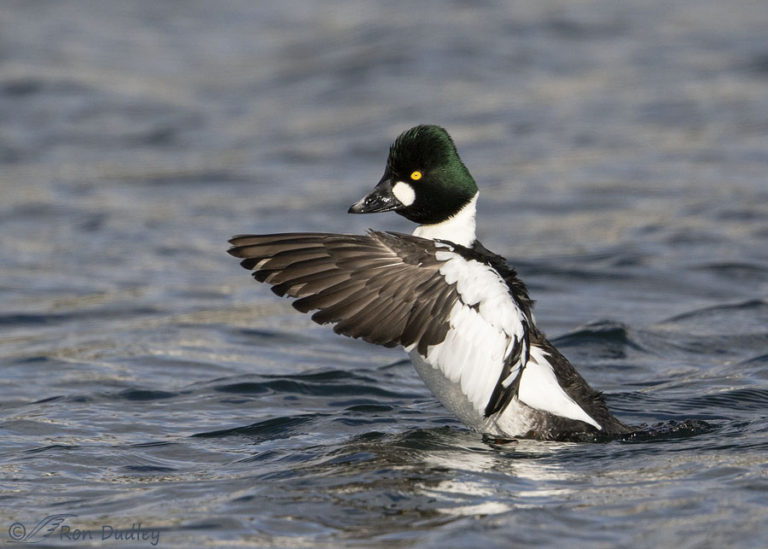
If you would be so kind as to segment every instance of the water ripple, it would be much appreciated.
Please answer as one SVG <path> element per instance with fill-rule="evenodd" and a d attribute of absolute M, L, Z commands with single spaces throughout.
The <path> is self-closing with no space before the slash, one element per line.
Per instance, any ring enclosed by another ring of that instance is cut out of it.
<path fill-rule="evenodd" d="M 69 513 L 68 526 L 97 534 L 100 525 L 157 527 L 161 546 L 366 547 L 767 547 L 765 522 L 768 382 L 768 247 L 765 137 L 768 124 L 765 2 L 707 0 L 550 3 L 458 0 L 423 9 L 415 3 L 351 2 L 185 2 L 183 12 L 170 2 L 4 2 L 0 38 L 0 364 L 0 420 L 1 535 L 17 522 L 31 528 L 49 513 Z M 411 231 L 401 216 L 346 216 L 346 207 L 378 180 L 391 138 L 408 126 L 429 120 L 447 125 L 480 187 L 478 229 L 485 243 L 517 264 L 536 301 L 541 328 L 563 334 L 555 342 L 623 420 L 640 427 L 625 438 L 572 441 L 499 440 L 468 431 L 431 396 L 402 353 L 336 337 L 255 283 L 226 253 L 224 241 L 231 234 L 309 230 L 359 233 L 368 229 Z"/>
<path fill-rule="evenodd" d="M 567 349 L 573 349 L 577 351 L 589 353 L 592 357 L 609 358 L 626 358 L 629 350 L 641 353 L 647 353 L 646 349 L 632 335 L 628 326 L 622 323 L 608 320 L 604 320 L 591 323 L 577 330 L 555 338 L 553 342 L 558 348 Z"/>
<path fill-rule="evenodd" d="M 317 419 L 316 415 L 305 415 L 303 416 L 279 417 L 258 422 L 245 426 L 199 433 L 192 435 L 193 437 L 204 438 L 217 438 L 235 436 L 244 436 L 255 442 L 263 440 L 272 440 L 291 437 L 298 433 L 297 429 Z"/>

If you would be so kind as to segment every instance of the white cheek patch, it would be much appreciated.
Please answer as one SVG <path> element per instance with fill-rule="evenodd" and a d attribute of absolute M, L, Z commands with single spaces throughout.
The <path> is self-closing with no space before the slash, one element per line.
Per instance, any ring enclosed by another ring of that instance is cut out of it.
<path fill-rule="evenodd" d="M 412 205 L 415 200 L 415 192 L 413 188 L 408 184 L 403 182 L 397 181 L 391 190 L 396 199 L 406 207 Z"/>

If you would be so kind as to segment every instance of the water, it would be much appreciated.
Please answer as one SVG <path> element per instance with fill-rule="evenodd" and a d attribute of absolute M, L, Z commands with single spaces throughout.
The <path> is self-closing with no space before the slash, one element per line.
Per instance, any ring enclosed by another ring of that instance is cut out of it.
<path fill-rule="evenodd" d="M 622 3 L 403 2 L 179 3 L 5 1 L 0 11 L 0 384 L 0 539 L 22 538 L 47 516 L 66 515 L 37 546 L 149 546 L 157 532 L 159 546 L 392 547 L 768 547 L 768 424 L 768 94 L 768 5 L 747 0 Z M 258 285 L 225 253 L 227 237 L 241 232 L 411 230 L 398 216 L 346 216 L 346 208 L 379 180 L 390 140 L 420 121 L 443 124 L 451 131 L 481 188 L 479 231 L 486 246 L 509 257 L 531 289 L 539 323 L 625 422 L 650 426 L 643 436 L 600 444 L 493 441 L 467 431 L 435 402 L 400 352 L 334 336 Z"/>

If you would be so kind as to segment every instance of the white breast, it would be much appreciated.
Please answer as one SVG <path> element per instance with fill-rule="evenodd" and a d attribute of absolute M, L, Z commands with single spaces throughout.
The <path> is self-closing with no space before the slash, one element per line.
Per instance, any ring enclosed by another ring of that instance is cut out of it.
<path fill-rule="evenodd" d="M 413 231 L 413 235 L 428 239 L 436 240 L 446 240 L 470 248 L 476 239 L 476 224 L 475 222 L 478 193 L 458 212 L 453 216 L 442 222 L 429 225 L 420 225 Z"/>

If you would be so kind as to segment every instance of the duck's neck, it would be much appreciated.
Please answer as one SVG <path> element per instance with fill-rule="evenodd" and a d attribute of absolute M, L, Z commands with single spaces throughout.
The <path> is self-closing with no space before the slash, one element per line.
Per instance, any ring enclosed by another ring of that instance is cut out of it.
<path fill-rule="evenodd" d="M 476 193 L 472 199 L 460 210 L 453 216 L 442 222 L 429 225 L 420 225 L 414 230 L 413 235 L 429 239 L 435 239 L 446 240 L 470 248 L 476 239 L 476 226 L 475 219 L 478 194 Z"/>

